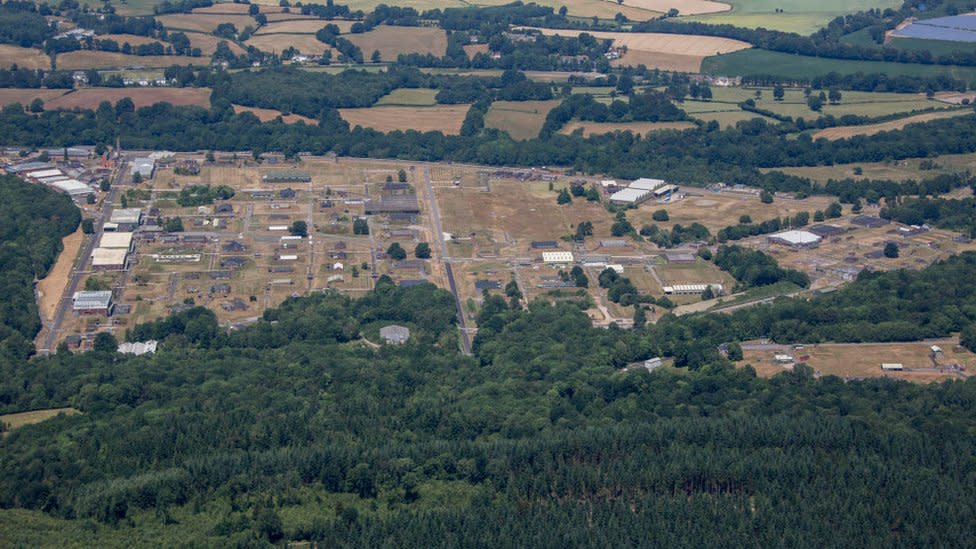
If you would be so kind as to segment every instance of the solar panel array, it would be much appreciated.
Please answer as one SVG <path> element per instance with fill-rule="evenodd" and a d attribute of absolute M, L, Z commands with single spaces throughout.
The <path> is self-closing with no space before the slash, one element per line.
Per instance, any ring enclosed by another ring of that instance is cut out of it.
<path fill-rule="evenodd" d="M 895 31 L 893 35 L 897 37 L 963 42 L 976 42 L 976 16 L 964 16 L 943 17 L 927 20 L 917 21 L 900 30 Z"/>

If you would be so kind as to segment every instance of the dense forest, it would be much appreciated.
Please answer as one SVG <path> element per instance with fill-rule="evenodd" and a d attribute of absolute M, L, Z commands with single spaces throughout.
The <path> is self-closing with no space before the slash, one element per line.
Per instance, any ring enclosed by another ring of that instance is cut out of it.
<path fill-rule="evenodd" d="M 199 308 L 130 331 L 129 338 L 159 337 L 163 344 L 156 356 L 126 357 L 103 351 L 0 363 L 0 411 L 71 405 L 83 413 L 12 431 L 0 443 L 0 534 L 13 543 L 122 545 L 152 534 L 154 543 L 259 546 L 290 540 L 314 540 L 336 547 L 387 546 L 675 546 L 911 547 L 967 545 L 973 523 L 974 442 L 971 409 L 976 401 L 976 382 L 921 385 L 885 380 L 850 382 L 814 378 L 805 366 L 766 381 L 749 368 L 734 370 L 713 346 L 719 337 L 771 314 L 796 324 L 806 317 L 824 338 L 848 329 L 842 318 L 867 305 L 913 324 L 941 312 L 915 310 L 920 300 L 969 311 L 973 297 L 957 283 L 976 269 L 976 256 L 965 256 L 917 273 L 871 274 L 835 295 L 734 314 L 674 317 L 637 331 L 597 329 L 575 303 L 532 303 L 528 310 L 514 309 L 501 297 L 488 297 L 482 310 L 473 358 L 458 354 L 452 296 L 430 285 L 401 290 L 382 278 L 375 290 L 356 302 L 332 293 L 291 299 L 253 326 L 229 334 L 218 327 L 212 313 Z M 359 343 L 390 322 L 408 325 L 414 337 L 406 345 L 373 347 Z M 690 370 L 621 371 L 629 362 L 664 354 Z M 32 513 L 6 516 L 18 507 Z"/>
<path fill-rule="evenodd" d="M 0 281 L 0 362 L 14 357 L 23 358 L 33 353 L 33 339 L 41 328 L 34 292 L 34 281 L 44 277 L 62 249 L 61 239 L 75 230 L 80 222 L 80 212 L 67 196 L 44 186 L 28 184 L 15 176 L 0 176 Z"/>

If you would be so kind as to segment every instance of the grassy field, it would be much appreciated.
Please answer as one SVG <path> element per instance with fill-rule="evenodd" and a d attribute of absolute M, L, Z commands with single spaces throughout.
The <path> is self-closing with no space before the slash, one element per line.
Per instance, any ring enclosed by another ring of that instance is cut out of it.
<path fill-rule="evenodd" d="M 376 102 L 375 106 L 423 106 L 430 107 L 436 104 L 435 98 L 437 90 L 422 88 L 399 88 L 382 97 Z"/>
<path fill-rule="evenodd" d="M 101 101 L 108 101 L 114 103 L 125 97 L 130 97 L 137 108 L 163 102 L 167 102 L 176 105 L 195 105 L 208 108 L 210 104 L 210 88 L 82 88 L 49 101 L 45 103 L 45 109 L 70 109 L 74 108 L 95 109 Z"/>
<path fill-rule="evenodd" d="M 380 25 L 370 32 L 347 35 L 348 39 L 361 49 L 365 58 L 369 59 L 374 51 L 379 51 L 383 61 L 395 61 L 399 55 L 411 53 L 430 54 L 440 57 L 446 53 L 447 45 L 447 36 L 445 31 L 437 28 L 423 27 L 401 27 Z"/>
<path fill-rule="evenodd" d="M 775 217 L 791 216 L 801 211 L 813 212 L 818 209 L 824 209 L 830 202 L 829 197 L 815 196 L 802 200 L 777 199 L 771 204 L 763 204 L 757 195 L 752 195 L 733 193 L 708 193 L 699 189 L 685 188 L 681 191 L 696 194 L 665 204 L 656 204 L 649 201 L 639 208 L 628 213 L 628 217 L 638 230 L 643 224 L 653 224 L 669 229 L 678 223 L 686 227 L 695 222 L 705 225 L 713 233 L 724 227 L 736 224 L 741 215 L 748 215 L 757 222 Z M 659 209 L 667 210 L 670 219 L 666 222 L 657 222 L 652 219 L 653 212 Z"/>
<path fill-rule="evenodd" d="M 446 135 L 455 135 L 459 133 L 462 123 L 471 105 L 462 104 L 431 107 L 406 107 L 386 106 L 365 108 L 339 109 L 340 115 L 353 127 L 357 125 L 374 129 L 381 132 L 417 130 L 421 132 L 434 131 L 441 131 Z"/>
<path fill-rule="evenodd" d="M 57 55 L 57 68 L 70 70 L 77 69 L 107 69 L 133 67 L 165 68 L 174 65 L 186 65 L 205 66 L 209 65 L 210 59 L 206 57 L 172 56 L 139 56 L 113 52 L 79 50 L 72 52 Z"/>
<path fill-rule="evenodd" d="M 968 67 L 912 64 L 819 58 L 803 56 L 757 49 L 751 49 L 705 58 L 701 66 L 701 73 L 717 75 L 736 75 L 765 74 L 788 78 L 803 79 L 834 72 L 844 75 L 859 73 L 884 73 L 890 76 L 918 76 L 929 77 L 941 75 L 951 76 L 971 83 L 976 82 L 976 67 Z"/>
<path fill-rule="evenodd" d="M 899 130 L 910 124 L 927 122 L 938 119 L 972 114 L 971 109 L 961 109 L 963 110 L 943 111 L 916 115 L 876 124 L 856 126 L 841 126 L 824 129 L 813 134 L 813 139 L 825 138 L 829 140 L 843 139 L 859 135 L 873 135 L 881 132 Z"/>
<path fill-rule="evenodd" d="M 236 55 L 241 55 L 245 53 L 245 50 L 235 42 L 225 40 L 211 34 L 196 32 L 185 32 L 191 43 L 191 47 L 200 48 L 202 56 L 209 59 L 216 50 L 217 46 L 221 41 L 225 41 L 232 52 Z"/>
<path fill-rule="evenodd" d="M 80 228 L 78 230 L 62 239 L 63 251 L 59 254 L 55 263 L 44 278 L 37 282 L 36 286 L 38 297 L 38 306 L 42 319 L 52 320 L 57 306 L 68 283 L 71 271 L 84 239 L 84 235 Z"/>
<path fill-rule="evenodd" d="M 494 101 L 485 118 L 486 127 L 494 128 L 508 132 L 515 139 L 528 139 L 537 137 L 549 112 L 559 104 L 560 100 L 551 100 L 547 101 Z"/>
<path fill-rule="evenodd" d="M 697 127 L 692 122 L 639 122 L 617 123 L 601 123 L 586 121 L 574 121 L 568 123 L 561 129 L 560 133 L 567 135 L 572 133 L 578 129 L 582 128 L 584 136 L 599 135 L 619 131 L 623 132 L 628 131 L 638 135 L 645 135 L 651 132 L 672 129 L 682 130 Z"/>
<path fill-rule="evenodd" d="M 167 30 L 183 30 L 209 33 L 214 31 L 220 23 L 231 23 L 240 31 L 249 26 L 256 28 L 257 24 L 253 17 L 246 15 L 216 15 L 194 14 L 171 14 L 157 17 L 155 18 L 162 23 Z"/>
<path fill-rule="evenodd" d="M 305 19 L 301 20 L 288 20 L 270 23 L 260 28 L 256 34 L 272 34 L 281 33 L 314 34 L 328 24 L 334 24 L 344 33 L 349 31 L 354 22 L 352 21 L 326 21 L 319 19 Z"/>
<path fill-rule="evenodd" d="M 255 115 L 263 122 L 271 121 L 280 116 L 281 116 L 284 122 L 291 124 L 301 121 L 310 125 L 317 125 L 318 123 L 315 119 L 295 114 L 283 115 L 279 110 L 251 107 L 247 107 L 239 105 L 232 105 L 236 113 L 249 112 Z"/>
<path fill-rule="evenodd" d="M 310 54 L 319 55 L 332 47 L 318 40 L 314 35 L 306 34 L 261 34 L 253 36 L 244 43 L 248 46 L 252 46 L 264 52 L 272 52 L 279 53 L 288 48 L 291 47 L 306 55 Z"/>
<path fill-rule="evenodd" d="M 50 69 L 50 58 L 39 49 L 29 48 L 22 48 L 4 44 L 0 46 L 0 67 L 8 68 L 15 63 L 19 68 L 34 69 Z"/>
<path fill-rule="evenodd" d="M 0 415 L 0 423 L 6 424 L 9 430 L 13 430 L 28 425 L 36 424 L 59 415 L 59 414 L 72 415 L 80 412 L 73 408 L 68 407 L 64 408 L 58 408 L 39 410 L 17 413 Z"/>
<path fill-rule="evenodd" d="M 811 2 L 803 0 L 729 0 L 733 7 L 731 11 L 719 14 L 698 16 L 690 19 L 715 24 L 730 24 L 742 27 L 764 27 L 768 29 L 805 34 L 810 34 L 824 26 L 834 17 L 874 8 L 898 8 L 902 3 L 898 0 L 826 0 L 818 2 Z"/>
<path fill-rule="evenodd" d="M 588 33 L 599 39 L 611 39 L 616 47 L 627 47 L 627 53 L 612 63 L 617 66 L 636 66 L 642 64 L 650 68 L 688 72 L 699 72 L 703 60 L 708 56 L 733 52 L 751 47 L 751 45 L 741 41 L 717 37 L 654 33 L 594 32 Z M 584 31 L 540 29 L 545 35 L 577 36 Z"/>
<path fill-rule="evenodd" d="M 859 179 L 880 179 L 903 180 L 912 179 L 919 180 L 932 177 L 939 174 L 966 171 L 976 172 L 976 153 L 946 155 L 924 159 L 918 158 L 884 162 L 848 164 L 839 164 L 831 166 L 778 168 L 774 170 L 790 174 L 809 178 L 819 182 L 825 182 L 830 179 L 836 180 L 848 178 Z M 923 170 L 919 168 L 922 161 L 932 161 L 936 163 L 936 168 L 929 170 Z M 854 174 L 854 167 L 861 169 L 862 175 Z"/>
<path fill-rule="evenodd" d="M 0 91 L 0 105 L 8 105 L 14 103 L 18 103 L 26 107 L 37 97 L 46 103 L 59 97 L 65 94 L 68 90 L 54 90 L 26 88 L 2 88 Z"/>

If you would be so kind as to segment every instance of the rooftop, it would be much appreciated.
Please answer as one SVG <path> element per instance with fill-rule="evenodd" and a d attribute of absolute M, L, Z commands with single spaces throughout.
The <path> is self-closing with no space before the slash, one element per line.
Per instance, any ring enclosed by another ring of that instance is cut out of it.
<path fill-rule="evenodd" d="M 809 231 L 790 230 L 774 234 L 769 238 L 774 238 L 792 245 L 798 245 L 813 244 L 820 241 L 821 237 Z"/>
<path fill-rule="evenodd" d="M 119 345 L 117 351 L 123 354 L 132 354 L 138 356 L 155 353 L 158 342 L 154 340 L 150 340 L 145 342 L 126 342 Z"/>
<path fill-rule="evenodd" d="M 133 232 L 104 232 L 98 245 L 102 248 L 117 248 L 126 249 L 130 248 L 133 237 Z"/>
<path fill-rule="evenodd" d="M 112 297 L 112 291 L 77 291 L 73 296 L 73 310 L 94 309 L 105 309 L 109 307 Z"/>
<path fill-rule="evenodd" d="M 124 248 L 103 248 L 99 247 L 94 249 L 92 253 L 92 266 L 120 266 L 124 265 L 128 250 Z"/>
<path fill-rule="evenodd" d="M 115 223 L 138 224 L 141 217 L 141 209 L 137 208 L 126 208 L 124 209 L 116 209 L 112 211 L 109 222 Z"/>
<path fill-rule="evenodd" d="M 380 335 L 387 343 L 404 343 L 410 336 L 410 332 L 408 328 L 397 325 L 389 325 L 391 326 L 386 326 L 380 329 Z"/>
<path fill-rule="evenodd" d="M 653 191 L 658 188 L 666 184 L 665 180 L 648 178 L 639 178 L 631 183 L 627 188 L 633 189 L 637 189 L 649 191 Z"/>
<path fill-rule="evenodd" d="M 636 188 L 626 188 L 613 193 L 610 197 L 610 201 L 621 202 L 636 203 L 646 198 L 652 191 Z"/>

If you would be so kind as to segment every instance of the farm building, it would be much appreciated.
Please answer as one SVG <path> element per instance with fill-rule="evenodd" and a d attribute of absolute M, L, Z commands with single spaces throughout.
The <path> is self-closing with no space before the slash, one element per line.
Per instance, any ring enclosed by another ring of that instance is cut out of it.
<path fill-rule="evenodd" d="M 55 165 L 45 162 L 40 162 L 32 161 L 8 166 L 4 169 L 9 173 L 14 174 L 23 174 L 29 172 L 42 170 L 53 169 Z"/>
<path fill-rule="evenodd" d="M 133 232 L 106 232 L 108 233 L 103 233 L 99 243 L 99 248 L 114 249 L 123 249 L 131 252 L 133 243 Z"/>
<path fill-rule="evenodd" d="M 862 215 L 854 217 L 850 222 L 851 224 L 869 228 L 877 228 L 889 224 L 890 221 L 879 217 Z"/>
<path fill-rule="evenodd" d="M 609 239 L 605 240 L 599 240 L 599 246 L 603 248 L 626 248 L 630 246 L 630 242 L 629 244 L 628 241 L 621 239 Z"/>
<path fill-rule="evenodd" d="M 666 184 L 654 189 L 653 193 L 655 198 L 661 198 L 669 195 L 679 190 L 679 186 L 672 184 Z"/>
<path fill-rule="evenodd" d="M 667 185 L 666 181 L 660 179 L 640 178 L 631 183 L 627 188 L 649 191 L 654 191 L 661 187 Z"/>
<path fill-rule="evenodd" d="M 827 238 L 841 234 L 845 231 L 843 228 L 834 225 L 824 224 L 810 226 L 807 230 L 812 233 L 823 238 Z"/>
<path fill-rule="evenodd" d="M 364 201 L 366 214 L 401 213 L 408 213 L 419 214 L 420 210 L 416 194 L 406 194 L 395 196 L 385 196 L 375 200 L 372 199 Z"/>
<path fill-rule="evenodd" d="M 542 255 L 543 262 L 546 264 L 568 264 L 574 262 L 574 257 L 572 252 L 564 251 L 559 251 L 555 252 L 543 252 Z"/>
<path fill-rule="evenodd" d="M 60 169 L 53 168 L 51 169 L 45 169 L 30 171 L 25 174 L 28 178 L 39 181 L 46 178 L 60 176 L 64 176 Z"/>
<path fill-rule="evenodd" d="M 787 246 L 796 249 L 812 248 L 817 247 L 822 239 L 821 237 L 809 231 L 790 230 L 774 234 L 768 237 L 769 243 Z"/>
<path fill-rule="evenodd" d="M 694 254 L 685 252 L 666 252 L 664 256 L 668 263 L 678 264 L 696 263 L 696 257 Z"/>
<path fill-rule="evenodd" d="M 265 183 L 283 183 L 302 182 L 306 183 L 311 182 L 311 177 L 310 172 L 294 170 L 282 170 L 270 172 L 262 176 L 262 181 Z"/>
<path fill-rule="evenodd" d="M 288 226 L 286 225 L 272 225 L 268 227 L 269 232 L 270 231 L 284 231 L 288 230 Z"/>
<path fill-rule="evenodd" d="M 233 205 L 228 203 L 222 203 L 217 205 L 215 211 L 216 215 L 230 215 L 234 213 Z"/>
<path fill-rule="evenodd" d="M 530 245 L 532 249 L 554 249 L 558 248 L 558 243 L 553 240 L 548 240 L 544 241 L 531 241 Z"/>
<path fill-rule="evenodd" d="M 298 259 L 298 255 L 281 255 L 276 259 L 279 261 L 294 261 Z"/>
<path fill-rule="evenodd" d="M 220 294 L 225 295 L 231 293 L 231 288 L 229 284 L 223 283 L 211 285 L 209 290 L 210 294 Z"/>
<path fill-rule="evenodd" d="M 600 184 L 603 189 L 607 191 L 611 191 L 617 189 L 618 185 L 616 180 L 601 180 Z"/>
<path fill-rule="evenodd" d="M 397 325 L 389 325 L 391 326 L 386 326 L 380 329 L 380 335 L 386 343 L 397 344 L 401 344 L 407 341 L 410 336 L 410 332 L 408 328 Z"/>
<path fill-rule="evenodd" d="M 880 368 L 884 371 L 903 371 L 904 369 L 903 364 L 899 363 L 882 363 Z"/>
<path fill-rule="evenodd" d="M 124 209 L 117 209 L 113 210 L 110 216 L 109 222 L 120 225 L 138 225 L 141 220 L 141 209 L 137 208 L 128 208 Z"/>
<path fill-rule="evenodd" d="M 663 360 L 659 357 L 656 357 L 645 360 L 643 363 L 643 367 L 649 371 L 653 371 L 663 365 Z"/>
<path fill-rule="evenodd" d="M 700 294 L 710 287 L 716 295 L 720 295 L 724 292 L 724 288 L 722 284 L 712 283 L 710 284 L 700 283 L 698 284 L 678 284 L 661 287 L 665 294 L 672 295 L 695 295 Z"/>
<path fill-rule="evenodd" d="M 612 202 L 626 204 L 639 204 L 647 200 L 652 196 L 653 196 L 652 191 L 634 188 L 626 188 L 613 193 L 608 199 Z"/>
<path fill-rule="evenodd" d="M 248 306 L 241 298 L 236 298 L 231 301 L 223 303 L 221 304 L 221 308 L 226 311 L 230 312 L 247 310 Z"/>
<path fill-rule="evenodd" d="M 786 354 L 780 354 L 778 353 L 773 356 L 776 363 L 783 364 L 788 364 L 794 362 L 794 357 L 790 355 Z"/>
<path fill-rule="evenodd" d="M 110 316 L 112 308 L 112 291 L 79 291 L 74 293 L 72 300 L 72 310 L 76 313 L 82 315 L 99 315 Z"/>
<path fill-rule="evenodd" d="M 130 354 L 138 356 L 155 353 L 157 348 L 158 342 L 154 340 L 150 340 L 145 342 L 125 342 L 119 345 L 117 351 L 122 354 Z"/>
<path fill-rule="evenodd" d="M 605 267 L 609 260 L 609 256 L 603 255 L 585 255 L 580 258 L 580 262 L 582 263 L 584 267 Z"/>
<path fill-rule="evenodd" d="M 477 280 L 475 283 L 475 287 L 478 292 L 482 292 L 486 290 L 498 290 L 502 288 L 500 282 L 493 280 Z"/>
<path fill-rule="evenodd" d="M 396 182 L 385 182 L 381 190 L 385 193 L 397 194 L 401 194 L 410 189 L 410 185 L 406 183 Z"/>
<path fill-rule="evenodd" d="M 247 264 L 247 260 L 245 257 L 237 256 L 230 256 L 232 257 L 227 257 L 220 260 L 220 267 L 228 269 L 237 269 L 242 267 Z"/>
<path fill-rule="evenodd" d="M 151 179 L 155 170 L 155 161 L 153 158 L 145 157 L 138 157 L 133 159 L 130 168 L 130 175 L 134 176 L 138 173 L 142 179 Z"/>
<path fill-rule="evenodd" d="M 129 250 L 125 248 L 103 248 L 99 247 L 94 249 L 91 256 L 93 270 L 100 271 L 125 270 L 126 266 L 126 260 Z"/>

